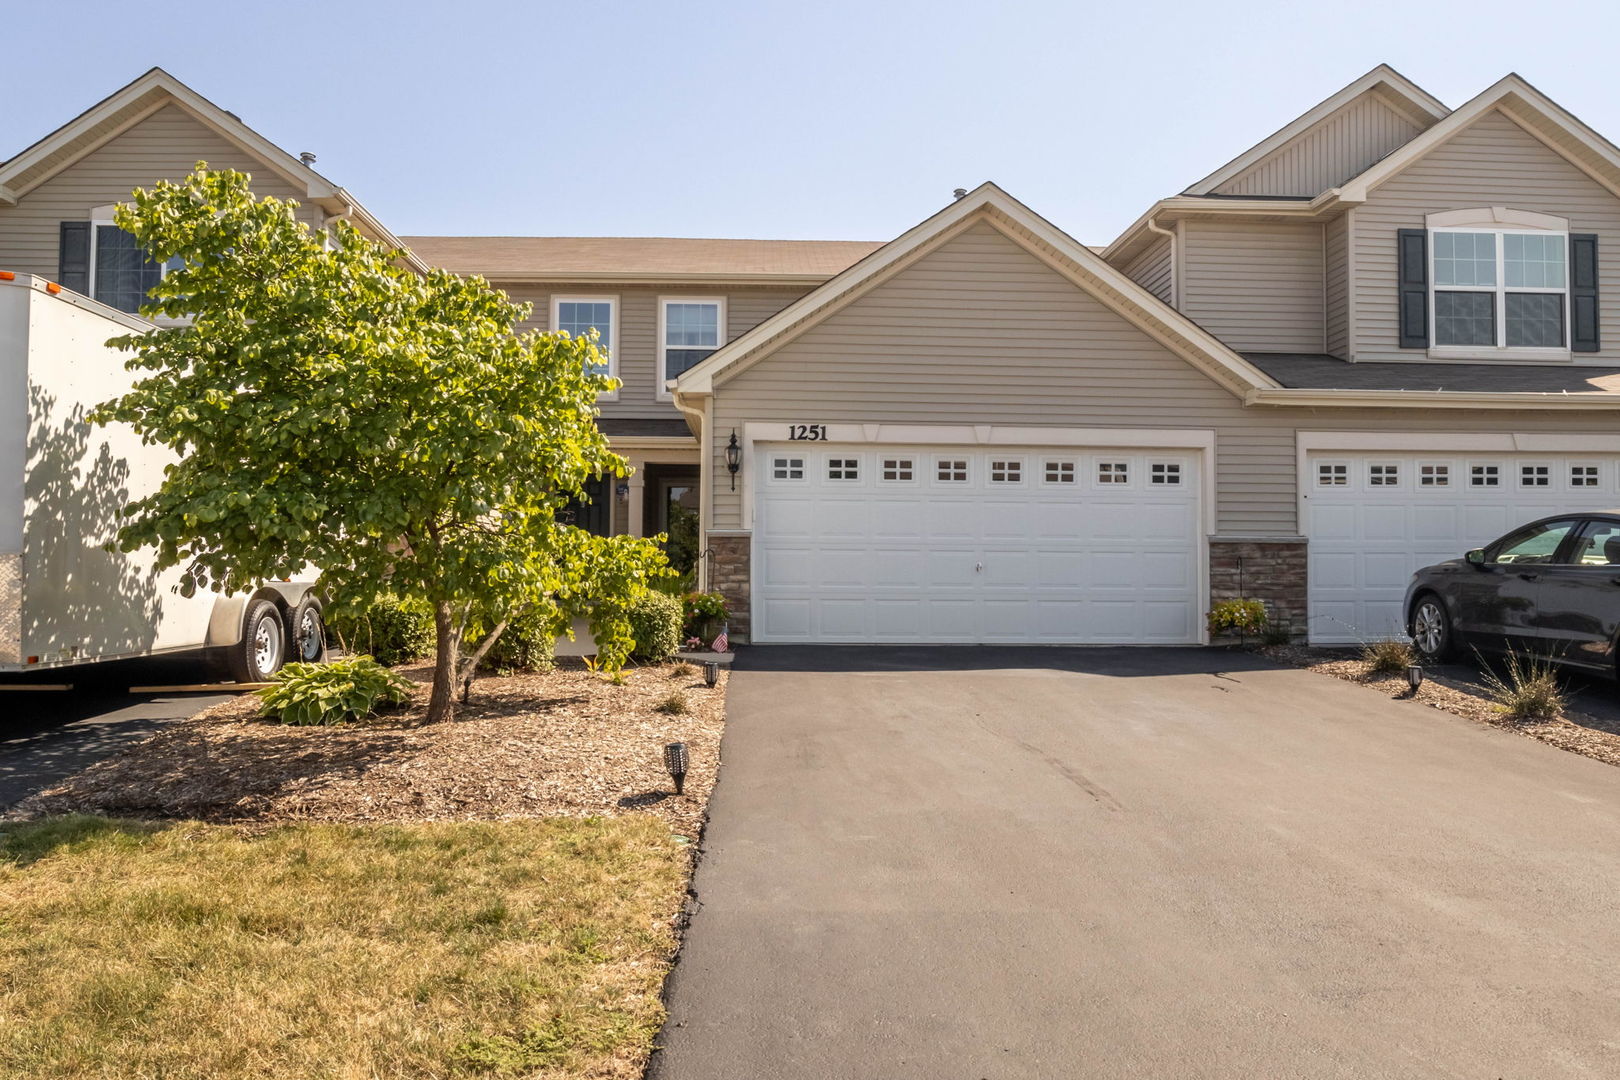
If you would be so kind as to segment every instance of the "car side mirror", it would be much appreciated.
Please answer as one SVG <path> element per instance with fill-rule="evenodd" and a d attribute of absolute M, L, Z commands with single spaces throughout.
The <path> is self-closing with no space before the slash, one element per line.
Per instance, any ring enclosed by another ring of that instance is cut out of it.
<path fill-rule="evenodd" d="M 1486 564 L 1485 554 L 1483 549 L 1474 549 L 1467 552 L 1465 556 L 1465 561 L 1476 568 L 1483 568 Z"/>

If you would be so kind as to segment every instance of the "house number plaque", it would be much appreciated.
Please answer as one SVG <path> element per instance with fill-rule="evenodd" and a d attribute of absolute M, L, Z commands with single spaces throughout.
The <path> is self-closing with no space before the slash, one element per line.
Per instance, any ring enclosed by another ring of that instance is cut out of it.
<path fill-rule="evenodd" d="M 793 441 L 826 441 L 826 424 L 789 424 L 789 439 Z"/>

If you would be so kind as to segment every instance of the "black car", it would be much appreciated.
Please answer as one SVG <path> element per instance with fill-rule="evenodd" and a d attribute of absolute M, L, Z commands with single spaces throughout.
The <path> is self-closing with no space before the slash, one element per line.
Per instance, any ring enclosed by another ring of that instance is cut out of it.
<path fill-rule="evenodd" d="M 1620 510 L 1556 515 L 1526 525 L 1485 547 L 1468 552 L 1465 557 L 1419 569 L 1408 588 L 1405 605 L 1407 628 L 1421 657 L 1442 661 L 1463 646 L 1494 652 L 1512 651 L 1545 658 L 1616 678 L 1616 644 L 1620 629 Z"/>

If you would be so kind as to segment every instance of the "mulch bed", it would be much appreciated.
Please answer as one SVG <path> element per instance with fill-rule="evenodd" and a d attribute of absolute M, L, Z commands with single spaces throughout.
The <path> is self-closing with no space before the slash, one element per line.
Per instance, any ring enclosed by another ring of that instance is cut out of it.
<path fill-rule="evenodd" d="M 258 697 L 245 695 L 176 724 L 18 805 L 8 817 L 76 812 L 145 817 L 182 817 L 221 822 L 473 820 L 552 816 L 589 816 L 644 812 L 664 818 L 678 834 L 696 840 L 719 763 L 726 671 L 715 688 L 705 687 L 700 669 L 671 664 L 626 669 L 624 686 L 616 686 L 572 660 L 561 660 L 553 672 L 482 678 L 474 684 L 473 698 L 450 723 L 425 724 L 426 685 L 403 710 L 352 724 L 330 727 L 291 727 L 257 718 Z M 662 761 L 663 746 L 676 740 L 688 744 L 691 762 L 683 796 L 677 796 Z M 658 712 L 654 706 L 679 690 L 689 707 L 682 716 Z M 430 667 L 401 669 L 420 684 L 430 679 Z"/>
<path fill-rule="evenodd" d="M 1261 648 L 1262 655 L 1375 689 L 1390 697 L 1410 700 L 1478 722 L 1520 733 L 1554 746 L 1620 767 L 1620 726 L 1570 709 L 1557 719 L 1534 719 L 1510 717 L 1477 684 L 1428 671 L 1415 697 L 1411 693 L 1404 675 L 1370 674 L 1368 663 L 1333 651 L 1292 646 Z"/>

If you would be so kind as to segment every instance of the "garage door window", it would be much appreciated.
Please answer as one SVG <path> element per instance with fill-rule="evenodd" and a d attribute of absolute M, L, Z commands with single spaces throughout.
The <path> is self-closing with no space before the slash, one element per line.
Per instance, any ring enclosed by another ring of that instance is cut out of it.
<path fill-rule="evenodd" d="M 859 479 L 859 460 L 854 458 L 829 458 L 827 478 L 832 481 L 855 481 Z"/>
<path fill-rule="evenodd" d="M 1550 467 L 1546 465 L 1520 465 L 1520 487 L 1544 488 L 1550 486 Z"/>
<path fill-rule="evenodd" d="M 1470 471 L 1470 485 L 1477 488 L 1481 487 L 1494 488 L 1500 485 L 1500 470 L 1498 465 L 1472 465 Z"/>
<path fill-rule="evenodd" d="M 1317 483 L 1319 487 L 1348 486 L 1348 466 L 1344 464 L 1330 463 L 1322 463 L 1317 466 Z"/>
<path fill-rule="evenodd" d="M 1127 484 L 1129 479 L 1128 463 L 1122 462 L 1101 462 L 1098 466 L 1098 483 L 1103 484 Z"/>
<path fill-rule="evenodd" d="M 939 482 L 950 483 L 962 483 L 968 481 L 968 464 L 966 460 L 958 459 L 941 459 L 937 462 L 936 477 Z"/>
<path fill-rule="evenodd" d="M 1369 485 L 1373 487 L 1390 487 L 1397 486 L 1399 482 L 1399 466 L 1394 464 L 1372 464 L 1369 469 Z"/>
<path fill-rule="evenodd" d="M 1449 487 L 1450 472 L 1449 465 L 1436 463 L 1419 465 L 1419 481 L 1420 487 Z"/>
<path fill-rule="evenodd" d="M 883 459 L 881 475 L 882 480 L 888 482 L 909 482 L 914 480 L 914 459 L 904 458 Z"/>
<path fill-rule="evenodd" d="M 1017 460 L 996 460 L 992 459 L 990 467 L 990 482 L 997 484 L 1017 484 L 1022 482 L 1022 462 Z"/>
<path fill-rule="evenodd" d="M 776 480 L 804 480 L 804 458 L 778 457 L 773 460 L 772 477 Z"/>
<path fill-rule="evenodd" d="M 1599 470 L 1597 465 L 1571 465 L 1570 470 L 1570 486 L 1576 488 L 1591 488 L 1599 486 Z"/>
<path fill-rule="evenodd" d="M 1073 461 L 1047 461 L 1044 466 L 1044 479 L 1045 483 L 1071 484 L 1075 482 L 1075 466 Z"/>

